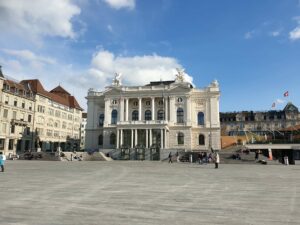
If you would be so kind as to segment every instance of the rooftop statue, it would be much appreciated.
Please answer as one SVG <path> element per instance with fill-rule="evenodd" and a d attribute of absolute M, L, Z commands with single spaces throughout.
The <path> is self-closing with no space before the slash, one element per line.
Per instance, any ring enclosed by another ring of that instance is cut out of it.
<path fill-rule="evenodd" d="M 184 69 L 176 68 L 178 74 L 176 74 L 176 78 L 175 81 L 178 82 L 184 82 L 185 80 L 184 73 Z"/>
<path fill-rule="evenodd" d="M 121 75 L 123 74 L 119 73 L 115 73 L 115 76 L 112 83 L 113 86 L 120 86 L 121 84 Z"/>
<path fill-rule="evenodd" d="M 219 84 L 217 80 L 215 79 L 211 84 L 212 87 L 219 87 Z"/>

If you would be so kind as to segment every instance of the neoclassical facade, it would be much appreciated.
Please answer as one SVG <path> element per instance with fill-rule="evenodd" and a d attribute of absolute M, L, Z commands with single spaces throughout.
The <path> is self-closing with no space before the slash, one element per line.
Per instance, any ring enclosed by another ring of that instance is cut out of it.
<path fill-rule="evenodd" d="M 107 87 L 104 91 L 97 91 L 90 89 L 87 96 L 88 104 L 86 132 L 86 144 L 84 148 L 94 150 L 102 150 L 126 148 L 134 148 L 137 146 L 142 146 L 147 149 L 154 145 L 158 146 L 163 150 L 176 150 L 195 151 L 215 149 L 220 149 L 219 96 L 220 98 L 219 86 L 217 81 L 212 82 L 208 87 L 201 89 L 194 88 L 193 85 L 185 81 L 182 69 L 177 71 L 176 80 L 152 82 L 144 86 L 123 86 L 120 81 L 120 77 L 117 74 L 111 86 Z"/>

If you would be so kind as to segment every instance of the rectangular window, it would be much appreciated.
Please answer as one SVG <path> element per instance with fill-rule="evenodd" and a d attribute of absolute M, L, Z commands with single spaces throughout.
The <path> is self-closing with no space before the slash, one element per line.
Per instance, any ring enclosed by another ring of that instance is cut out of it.
<path fill-rule="evenodd" d="M 3 118 L 7 118 L 8 116 L 8 110 L 6 109 L 4 109 L 3 114 Z"/>
<path fill-rule="evenodd" d="M 38 105 L 38 112 L 43 113 L 45 112 L 45 106 Z"/>
<path fill-rule="evenodd" d="M 29 103 L 29 110 L 32 110 L 32 103 Z"/>
<path fill-rule="evenodd" d="M 28 122 L 31 122 L 32 116 L 33 115 L 28 115 Z"/>
<path fill-rule="evenodd" d="M 8 124 L 4 123 L 2 125 L 2 132 L 5 133 L 6 133 L 6 129 L 7 125 Z"/>
<path fill-rule="evenodd" d="M 8 148 L 9 150 L 13 150 L 14 140 L 13 139 L 9 139 L 9 144 Z"/>
<path fill-rule="evenodd" d="M 9 96 L 5 96 L 5 104 L 9 104 Z"/>
<path fill-rule="evenodd" d="M 15 111 L 13 111 L 13 115 L 12 118 L 15 119 L 17 118 L 17 112 Z"/>
<path fill-rule="evenodd" d="M 25 102 L 22 102 L 22 108 L 25 108 Z"/>
<path fill-rule="evenodd" d="M 14 106 L 18 107 L 17 106 L 17 100 L 15 98 L 14 102 Z"/>
<path fill-rule="evenodd" d="M 12 134 L 15 133 L 15 125 L 11 125 L 11 132 Z"/>
<path fill-rule="evenodd" d="M 0 150 L 4 150 L 5 139 L 0 139 Z"/>

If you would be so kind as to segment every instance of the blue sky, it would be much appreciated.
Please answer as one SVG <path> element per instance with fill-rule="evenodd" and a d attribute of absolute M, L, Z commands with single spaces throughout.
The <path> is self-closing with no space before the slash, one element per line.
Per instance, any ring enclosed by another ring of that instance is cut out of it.
<path fill-rule="evenodd" d="M 185 68 L 187 79 L 198 87 L 206 87 L 214 78 L 219 81 L 221 89 L 221 111 L 254 110 L 270 110 L 273 102 L 277 102 L 275 109 L 282 109 L 288 100 L 300 108 L 300 0 L 229 0 L 225 1 L 215 0 L 191 0 L 187 1 L 175 0 L 96 0 L 92 1 L 78 0 L 12 0 L 8 1 L 0 0 L 0 62 L 4 73 L 19 80 L 24 79 L 39 78 L 48 90 L 60 84 L 77 97 L 82 107 L 86 108 L 85 96 L 89 88 L 101 90 L 110 84 L 115 72 L 122 73 L 122 82 L 126 85 L 146 84 L 151 80 L 167 80 L 174 79 L 177 67 Z M 289 91 L 289 97 L 283 98 L 284 91 Z"/>

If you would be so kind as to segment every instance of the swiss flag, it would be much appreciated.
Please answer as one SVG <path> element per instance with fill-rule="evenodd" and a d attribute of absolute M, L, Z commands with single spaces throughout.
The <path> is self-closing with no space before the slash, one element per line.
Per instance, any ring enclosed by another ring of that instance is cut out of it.
<path fill-rule="evenodd" d="M 289 92 L 287 90 L 284 94 L 284 97 L 288 97 L 289 96 Z"/>

